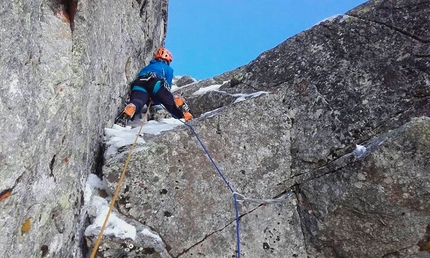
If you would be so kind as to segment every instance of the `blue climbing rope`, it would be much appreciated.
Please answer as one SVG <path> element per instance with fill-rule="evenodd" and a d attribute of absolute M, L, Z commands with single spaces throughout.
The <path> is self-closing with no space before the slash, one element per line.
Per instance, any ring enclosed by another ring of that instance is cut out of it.
<path fill-rule="evenodd" d="M 180 120 L 178 121 L 180 121 L 190 128 L 190 129 L 196 137 L 198 141 L 207 155 L 214 166 L 219 174 L 227 185 L 232 193 L 236 192 L 233 189 L 230 184 L 220 170 L 214 161 L 209 152 L 192 126 L 189 124 Z"/>
<path fill-rule="evenodd" d="M 240 230 L 239 215 L 239 211 L 238 202 L 236 197 L 236 193 L 221 171 L 220 170 L 215 162 L 204 144 L 192 126 L 186 122 L 183 121 L 174 115 L 163 106 L 163 108 L 171 114 L 171 116 L 178 120 L 188 127 L 192 132 L 193 133 L 203 149 L 220 176 L 228 187 L 232 193 L 234 202 L 235 209 L 236 223 L 236 227 L 237 249 L 237 258 L 241 258 L 240 251 Z"/>
<path fill-rule="evenodd" d="M 204 144 L 194 129 L 191 125 L 175 117 L 177 119 L 190 128 L 190 129 L 193 133 L 205 152 L 208 157 L 214 166 L 220 176 L 226 184 L 232 193 L 233 195 L 234 205 L 235 207 L 236 225 L 237 249 L 237 258 L 241 258 L 240 251 L 240 232 L 239 213 L 238 202 L 236 197 L 236 193 L 221 171 L 220 170 L 215 162 Z"/>
<path fill-rule="evenodd" d="M 241 254 L 240 243 L 240 234 L 239 211 L 238 202 L 250 202 L 262 204 L 270 204 L 282 202 L 291 196 L 294 192 L 292 188 L 291 188 L 278 198 L 274 199 L 261 199 L 247 198 L 241 194 L 235 192 L 226 178 L 220 170 L 215 162 L 204 144 L 194 129 L 189 123 L 185 122 L 178 118 L 170 112 L 163 106 L 164 109 L 170 113 L 172 117 L 178 120 L 188 127 L 193 133 L 203 149 L 215 168 L 220 176 L 228 187 L 232 193 L 235 208 L 236 224 L 237 249 L 237 258 L 241 257 L 240 252 Z M 239 201 L 238 199 L 239 196 Z"/>

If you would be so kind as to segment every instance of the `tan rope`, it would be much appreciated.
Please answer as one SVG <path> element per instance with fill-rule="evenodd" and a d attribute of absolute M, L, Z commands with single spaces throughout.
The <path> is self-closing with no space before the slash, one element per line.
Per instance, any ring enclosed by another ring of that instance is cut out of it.
<path fill-rule="evenodd" d="M 145 118 L 133 143 L 130 149 L 124 165 L 123 170 L 121 175 L 113 197 L 107 214 L 102 227 L 95 244 L 90 257 L 93 258 L 95 257 L 97 251 L 101 241 L 103 233 L 108 221 L 111 212 L 112 212 L 114 205 L 119 193 L 123 180 L 124 179 L 126 170 L 130 161 L 132 152 L 134 149 L 143 127 L 148 118 L 148 114 L 150 109 L 150 103 L 147 108 L 147 110 L 145 114 Z"/>

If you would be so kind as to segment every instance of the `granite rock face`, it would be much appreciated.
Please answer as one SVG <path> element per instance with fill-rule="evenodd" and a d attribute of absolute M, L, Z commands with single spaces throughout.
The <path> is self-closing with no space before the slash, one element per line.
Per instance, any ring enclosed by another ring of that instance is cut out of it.
<path fill-rule="evenodd" d="M 81 230 L 83 195 L 87 174 L 99 170 L 99 161 L 102 153 L 101 142 L 104 127 L 110 124 L 122 104 L 130 82 L 140 67 L 151 58 L 153 51 L 164 41 L 167 18 L 167 0 L 133 1 L 124 2 L 75 0 L 63 1 L 24 1 L 18 0 L 0 4 L 1 29 L 0 56 L 0 114 L 1 118 L 0 159 L 0 224 L 2 231 L 0 238 L 0 254 L 4 257 L 80 257 L 79 243 L 81 238 Z"/>
<path fill-rule="evenodd" d="M 175 81 L 175 85 L 178 87 L 182 87 L 182 86 L 196 82 L 197 80 L 189 76 L 185 75 L 186 76 L 181 76 L 180 78 Z"/>
<path fill-rule="evenodd" d="M 193 120 L 191 124 L 227 180 L 228 185 L 222 179 L 191 131 L 185 126 L 147 140 L 146 148 L 133 154 L 122 190 L 118 208 L 121 213 L 153 229 L 165 242 L 167 250 L 172 257 L 237 257 L 235 211 L 231 189 L 247 197 L 262 199 L 279 197 L 292 188 L 295 194 L 282 203 L 261 205 L 248 203 L 239 205 L 241 253 L 244 257 L 427 257 L 430 244 L 430 210 L 428 206 L 430 191 L 429 163 L 430 93 L 430 38 L 429 23 L 430 1 L 399 0 L 395 1 L 370 1 L 341 16 L 323 22 L 287 40 L 236 71 L 180 88 L 191 108 L 198 107 L 199 113 L 214 112 Z M 107 161 L 102 170 L 113 190 L 116 185 L 125 158 L 116 157 Z M 270 93 L 235 103 L 235 94 L 249 94 L 261 91 Z M 194 94 L 199 88 L 220 83 L 219 93 L 209 92 L 199 95 Z M 235 75 L 239 80 L 231 83 Z M 215 103 L 206 106 L 198 103 Z M 213 105 L 222 102 L 221 107 Z"/>
<path fill-rule="evenodd" d="M 171 256 L 176 257 L 182 254 L 195 255 L 201 253 L 211 256 L 218 252 L 222 256 L 235 254 L 235 229 L 232 193 L 219 176 L 191 132 L 185 128 L 179 128 L 172 132 L 166 133 L 164 137 L 155 137 L 146 143 L 147 150 L 134 153 L 128 167 L 128 174 L 122 186 L 123 191 L 120 196 L 119 205 L 120 213 L 135 219 L 150 227 L 162 237 L 168 247 Z M 250 112 L 262 105 L 270 105 L 274 100 L 270 97 L 260 98 L 244 102 L 224 113 L 197 123 L 194 128 L 204 142 L 208 150 L 212 150 L 212 156 L 237 191 L 249 197 L 262 198 L 277 196 L 286 189 L 277 185 L 289 179 L 290 171 L 290 139 L 291 121 L 287 116 L 284 109 L 279 109 L 270 115 L 259 116 L 257 122 Z M 304 254 L 303 239 L 296 236 L 300 235 L 298 215 L 293 199 L 285 203 L 263 207 L 251 204 L 241 207 L 241 213 L 247 214 L 242 221 L 263 220 L 256 230 L 254 223 L 244 223 L 241 232 L 246 243 L 261 243 L 261 248 L 255 249 L 253 244 L 249 246 L 250 250 L 244 251 L 252 257 L 264 257 L 266 250 L 262 248 L 264 242 L 275 241 L 279 249 L 274 250 L 274 255 L 281 256 L 287 254 Z M 115 158 L 108 161 L 103 170 L 112 188 L 116 187 L 119 172 L 122 168 L 124 159 Z M 267 127 L 269 123 L 277 126 Z"/>
<path fill-rule="evenodd" d="M 314 257 L 318 256 L 329 257 L 418 257 L 419 252 L 425 250 L 424 246 L 429 244 L 429 215 L 430 181 L 429 177 L 430 165 L 429 161 L 430 153 L 430 117 L 422 117 L 415 119 L 401 127 L 371 140 L 366 146 L 366 150 L 359 155 L 353 153 L 348 158 L 353 160 L 333 170 L 329 170 L 314 179 L 300 183 L 299 201 L 299 210 L 302 220 L 309 254 Z"/>

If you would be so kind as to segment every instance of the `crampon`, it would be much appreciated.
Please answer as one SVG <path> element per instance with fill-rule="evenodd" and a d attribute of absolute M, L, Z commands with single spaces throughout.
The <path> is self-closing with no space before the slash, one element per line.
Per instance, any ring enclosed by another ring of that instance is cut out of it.
<path fill-rule="evenodd" d="M 126 127 L 129 122 L 132 119 L 123 112 L 121 112 L 116 118 L 114 123 L 117 125 L 124 127 Z"/>
<path fill-rule="evenodd" d="M 130 103 L 125 108 L 116 118 L 114 123 L 120 126 L 125 127 L 129 122 L 131 120 L 135 113 L 136 107 L 134 104 Z"/>

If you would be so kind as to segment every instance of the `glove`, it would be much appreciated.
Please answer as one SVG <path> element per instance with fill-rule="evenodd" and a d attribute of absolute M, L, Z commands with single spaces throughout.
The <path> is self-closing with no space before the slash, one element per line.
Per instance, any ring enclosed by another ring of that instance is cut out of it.
<path fill-rule="evenodd" d="M 174 95 L 174 97 L 175 105 L 183 112 L 183 116 L 185 120 L 186 121 L 190 121 L 193 117 L 191 113 L 189 112 L 189 108 L 187 104 L 185 103 L 184 98 L 179 95 Z"/>
<path fill-rule="evenodd" d="M 190 121 L 193 117 L 191 113 L 188 111 L 187 111 L 183 113 L 184 118 L 186 122 Z"/>
<path fill-rule="evenodd" d="M 181 109 L 181 108 L 185 103 L 184 99 L 179 95 L 174 95 L 174 101 L 176 106 Z"/>

